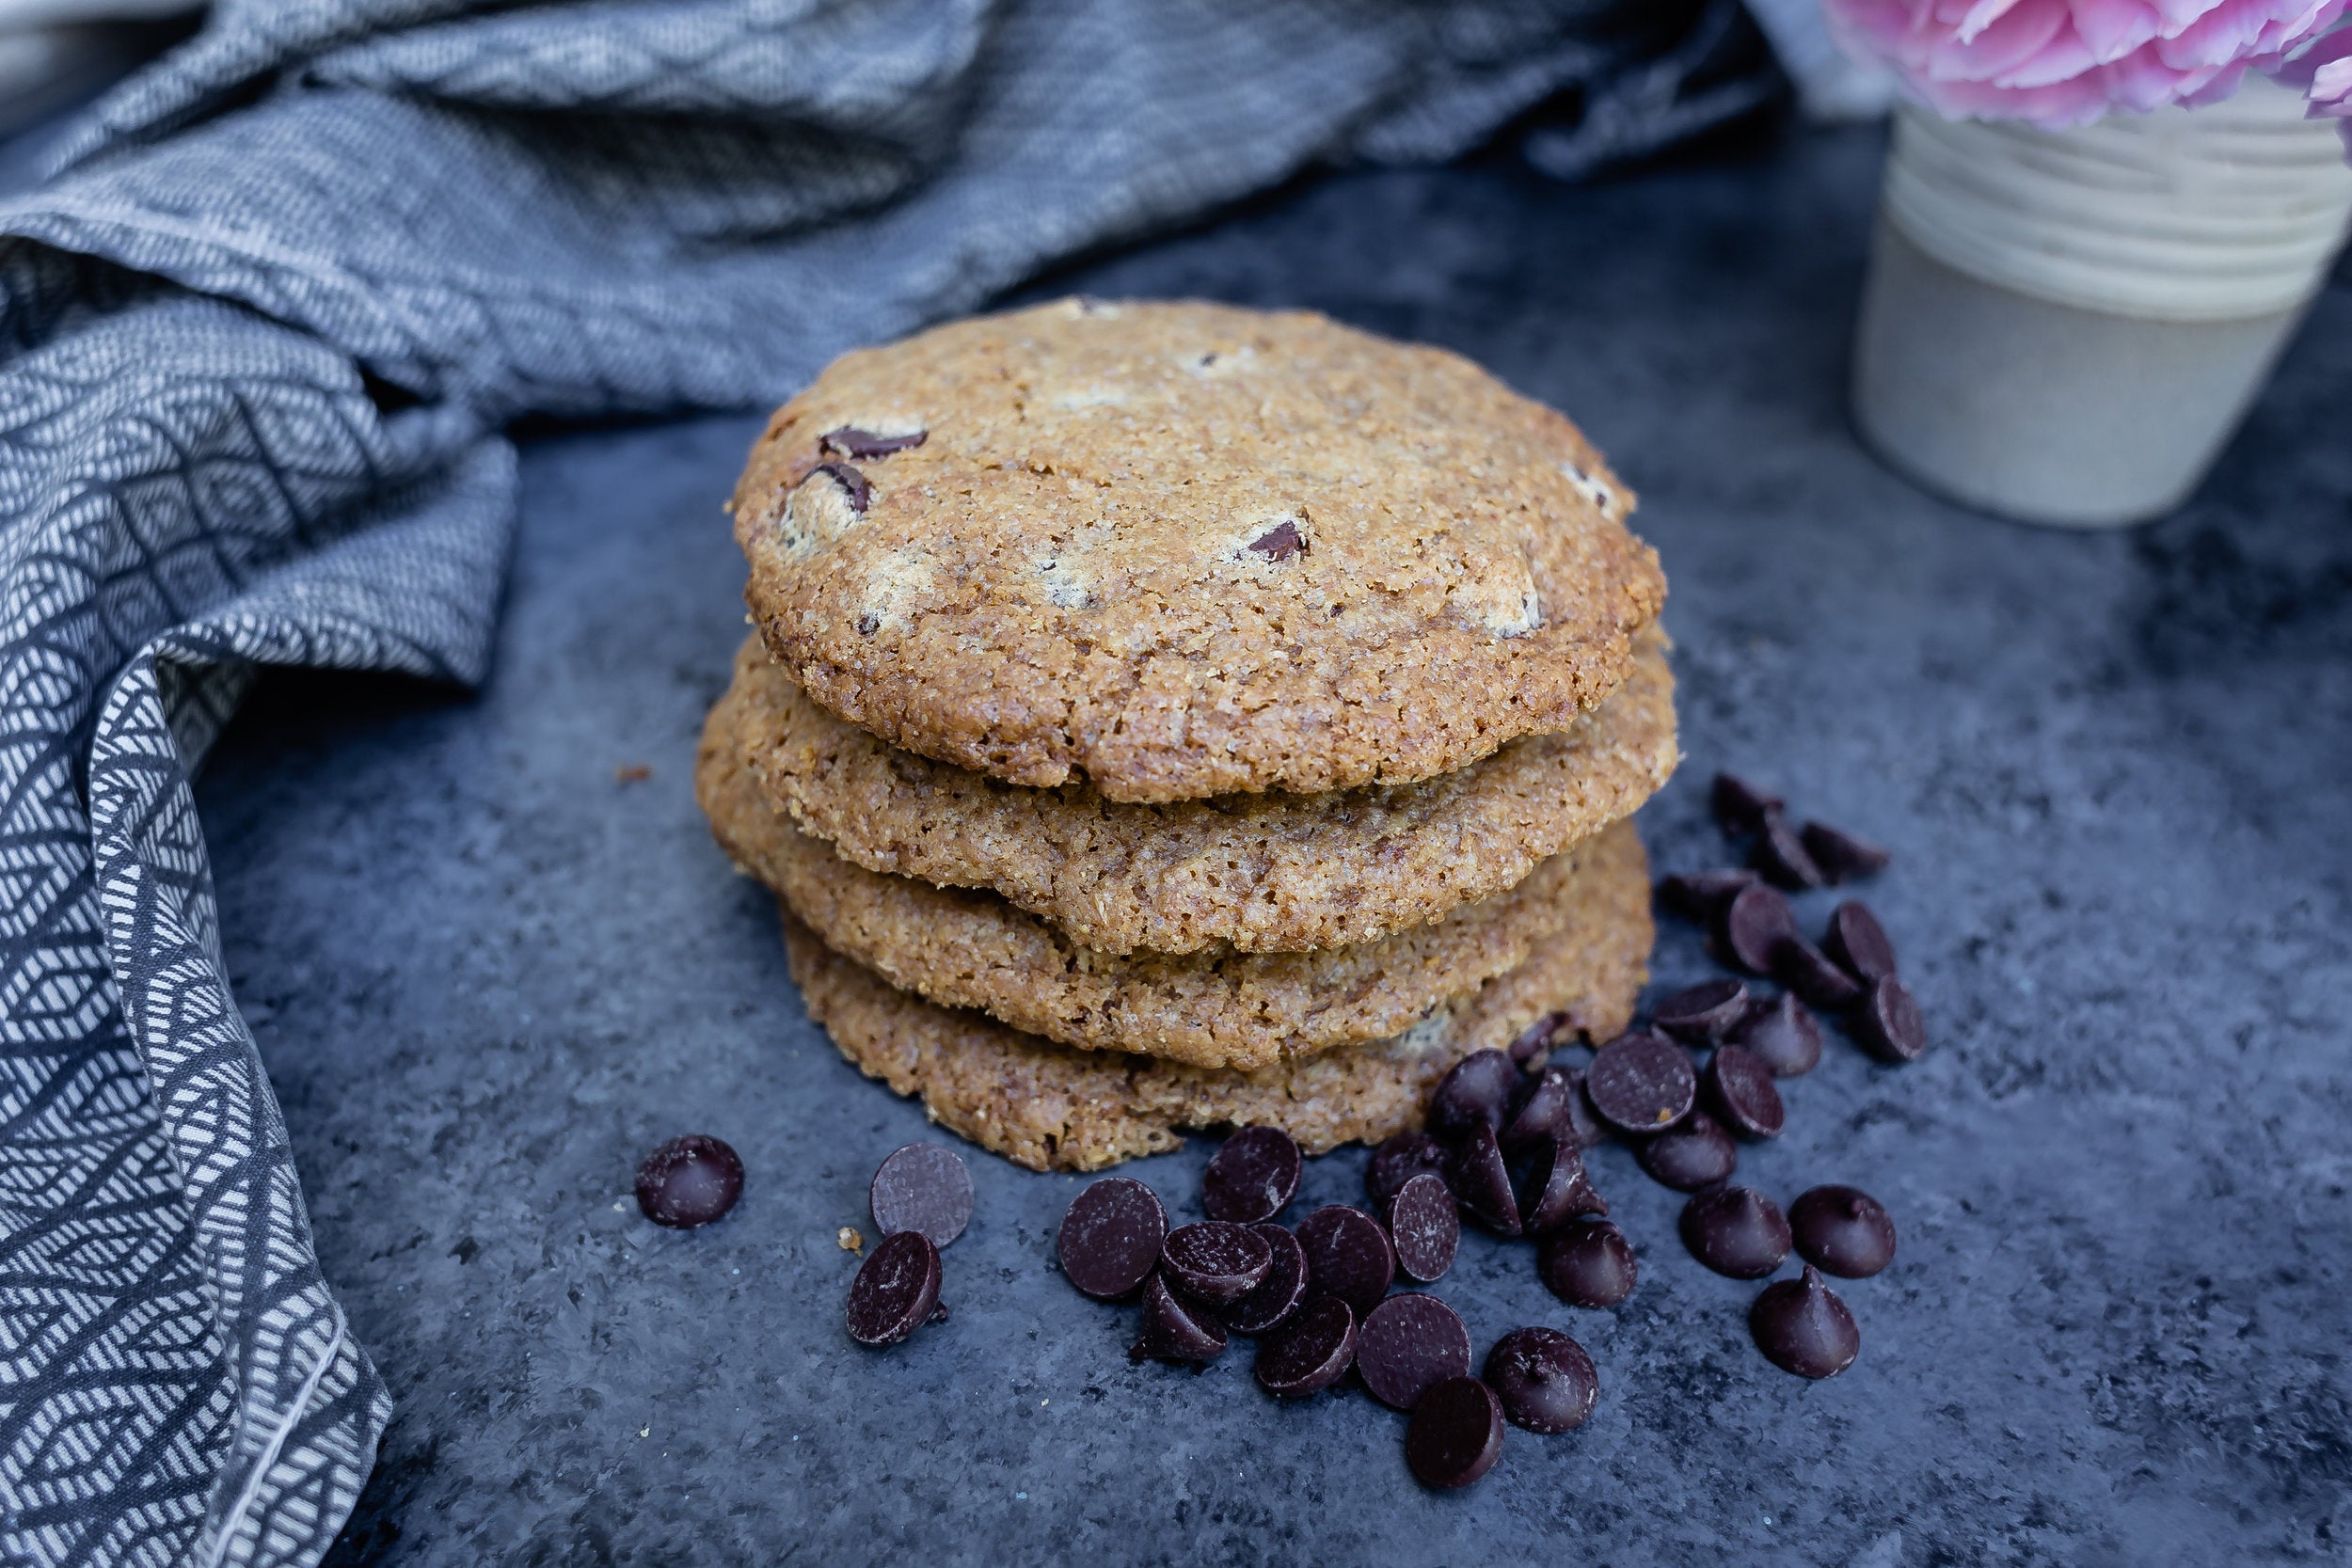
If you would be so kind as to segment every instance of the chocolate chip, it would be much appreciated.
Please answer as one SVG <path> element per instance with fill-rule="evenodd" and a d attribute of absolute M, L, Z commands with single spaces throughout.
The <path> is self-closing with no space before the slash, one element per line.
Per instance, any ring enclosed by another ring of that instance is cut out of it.
<path fill-rule="evenodd" d="M 1782 943 L 1800 938 L 1794 913 L 1783 894 L 1759 883 L 1740 891 L 1724 907 L 1718 922 L 1717 933 L 1722 949 L 1734 964 L 1756 974 L 1771 974 L 1775 954 Z"/>
<path fill-rule="evenodd" d="M 968 1168 L 954 1151 L 932 1143 L 914 1143 L 897 1149 L 882 1162 L 869 1185 L 869 1209 L 880 1231 L 885 1236 L 911 1229 L 922 1231 L 938 1248 L 949 1245 L 964 1231 L 974 1207 L 974 1188 Z"/>
<path fill-rule="evenodd" d="M 1787 1257 L 1791 1242 L 1789 1226 L 1777 1206 L 1759 1192 L 1742 1185 L 1709 1189 L 1692 1197 L 1681 1212 L 1679 1227 L 1682 1239 L 1692 1256 L 1711 1270 L 1736 1278 L 1756 1278 L 1772 1274 Z"/>
<path fill-rule="evenodd" d="M 1778 1137 L 1785 1126 L 1785 1108 L 1770 1069 L 1756 1056 L 1740 1046 L 1726 1044 L 1714 1052 L 1702 1076 L 1702 1091 L 1713 1115 L 1728 1130 L 1751 1140 Z"/>
<path fill-rule="evenodd" d="M 1808 822 L 1802 831 L 1802 843 L 1831 883 L 1842 883 L 1873 875 L 1890 863 L 1891 856 L 1888 850 L 1820 822 Z"/>
<path fill-rule="evenodd" d="M 1772 1003 L 1755 1009 L 1731 1033 L 1730 1041 L 1754 1053 L 1778 1077 L 1802 1076 L 1818 1065 L 1821 1053 L 1821 1033 L 1813 1014 L 1791 993 L 1784 993 Z"/>
<path fill-rule="evenodd" d="M 741 1196 L 744 1175 L 739 1158 L 727 1143 L 712 1136 L 693 1134 L 670 1139 L 649 1154 L 636 1171 L 634 1191 L 639 1207 L 647 1218 L 661 1226 L 687 1229 L 711 1223 L 728 1213 Z"/>
<path fill-rule="evenodd" d="M 1754 853 L 1754 863 L 1766 879 L 1781 887 L 1793 890 L 1823 886 L 1827 879 L 1805 849 L 1797 832 L 1775 812 L 1766 815 Z"/>
<path fill-rule="evenodd" d="M 1737 1166 L 1737 1148 L 1722 1125 L 1704 1110 L 1695 1110 L 1677 1127 L 1658 1136 L 1636 1141 L 1634 1156 L 1644 1171 L 1665 1187 L 1686 1193 L 1696 1192 L 1730 1178 Z"/>
<path fill-rule="evenodd" d="M 1564 1011 L 1553 1011 L 1538 1019 L 1514 1039 L 1508 1053 L 1514 1062 L 1525 1068 L 1572 1037 L 1574 1032 L 1570 1015 Z"/>
<path fill-rule="evenodd" d="M 1518 1213 L 1509 1170 L 1494 1132 L 1483 1123 L 1477 1123 L 1454 1148 L 1447 1179 L 1462 1208 L 1475 1221 L 1501 1235 L 1508 1237 L 1519 1235 Z"/>
<path fill-rule="evenodd" d="M 862 613 L 856 618 L 855 626 L 859 636 L 872 636 L 879 630 L 881 624 L 880 616 L 870 611 Z"/>
<path fill-rule="evenodd" d="M 1290 1319 L 1306 1300 L 1308 1265 L 1303 1249 L 1292 1231 L 1273 1223 L 1261 1223 L 1248 1227 L 1269 1244 L 1269 1265 L 1263 1278 L 1251 1291 L 1225 1310 L 1221 1319 L 1230 1332 L 1251 1336 L 1266 1334 Z"/>
<path fill-rule="evenodd" d="M 1609 1141 L 1610 1132 L 1593 1106 L 1586 1084 L 1587 1074 L 1581 1069 L 1570 1069 L 1567 1074 L 1573 1085 L 1568 1111 L 1569 1130 L 1580 1149 L 1589 1149 Z"/>
<path fill-rule="evenodd" d="M 1484 1379 L 1495 1393 L 1508 1420 L 1524 1429 L 1546 1435 L 1575 1430 L 1590 1417 L 1597 1397 L 1597 1374 L 1590 1356 L 1574 1338 L 1555 1329 L 1538 1326 L 1518 1329 L 1505 1335 L 1492 1349 L 1484 1368 Z"/>
<path fill-rule="evenodd" d="M 1595 1109 L 1607 1124 L 1629 1133 L 1647 1135 L 1662 1131 L 1688 1115 L 1693 1103 L 1697 1082 L 1687 1052 L 1676 1043 L 1644 1032 L 1621 1036 L 1602 1048 L 1586 1072 L 1585 1088 Z"/>
<path fill-rule="evenodd" d="M 1409 1180 L 1387 1205 L 1386 1216 L 1399 1272 L 1416 1282 L 1430 1283 L 1446 1275 L 1454 1260 L 1460 1238 L 1459 1210 L 1452 1192 L 1438 1176 L 1425 1172 Z"/>
<path fill-rule="evenodd" d="M 1500 1454 L 1504 1433 L 1503 1412 L 1495 1393 L 1476 1378 L 1451 1378 L 1430 1388 L 1415 1408 L 1406 1433 L 1407 1465 L 1420 1482 L 1434 1489 L 1455 1489 L 1472 1484 L 1489 1471 Z"/>
<path fill-rule="evenodd" d="M 1572 1121 L 1581 1095 L 1581 1072 L 1576 1069 L 1558 1067 L 1549 1067 L 1525 1078 L 1514 1092 L 1499 1140 L 1507 1147 L 1561 1133 L 1573 1134 Z"/>
<path fill-rule="evenodd" d="M 870 486 L 860 470 L 845 463 L 828 462 L 816 465 L 811 471 L 812 475 L 822 474 L 834 481 L 845 493 L 847 501 L 852 512 L 862 516 L 869 508 L 871 497 Z"/>
<path fill-rule="evenodd" d="M 885 1237 L 864 1260 L 851 1286 L 847 1309 L 848 1333 L 860 1344 L 879 1348 L 902 1341 L 935 1316 L 942 1274 L 937 1247 L 919 1230 L 908 1229 Z"/>
<path fill-rule="evenodd" d="M 1767 1358 L 1785 1370 L 1808 1378 L 1831 1377 L 1850 1367 L 1859 1353 L 1859 1334 L 1851 1312 L 1809 1264 L 1801 1278 L 1776 1282 L 1760 1292 L 1750 1311 L 1750 1328 L 1756 1342 Z"/>
<path fill-rule="evenodd" d="M 1394 1251 L 1385 1230 L 1368 1212 L 1335 1204 L 1313 1211 L 1297 1227 L 1297 1236 L 1308 1260 L 1309 1295 L 1333 1295 L 1346 1302 L 1360 1319 L 1383 1299 L 1394 1278 Z"/>
<path fill-rule="evenodd" d="M 1387 1297 L 1364 1319 L 1358 1333 L 1356 1362 L 1359 1375 L 1374 1397 L 1398 1410 L 1411 1411 L 1430 1386 L 1448 1378 L 1466 1376 L 1470 1370 L 1471 1347 L 1467 1329 L 1454 1309 L 1437 1297 L 1418 1292 Z"/>
<path fill-rule="evenodd" d="M 1298 1185 L 1302 1168 L 1301 1150 L 1290 1135 L 1279 1128 L 1260 1126 L 1242 1128 L 1228 1138 L 1208 1165 L 1204 1180 L 1203 1208 L 1212 1219 L 1248 1225 L 1273 1218 L 1289 1203 Z"/>
<path fill-rule="evenodd" d="M 1718 1044 L 1750 1009 L 1747 987 L 1739 979 L 1724 978 L 1705 982 L 1677 992 L 1657 1003 L 1653 1009 L 1653 1025 L 1671 1037 L 1692 1046 Z"/>
<path fill-rule="evenodd" d="M 1726 834 L 1736 835 L 1757 832 L 1763 827 L 1766 816 L 1781 812 L 1785 804 L 1782 799 L 1760 790 L 1728 772 L 1717 772 L 1710 792 L 1710 807 L 1719 824 Z"/>
<path fill-rule="evenodd" d="M 1238 1302 L 1263 1281 L 1271 1266 L 1271 1244 L 1247 1226 L 1214 1220 L 1184 1226 L 1169 1232 L 1162 1245 L 1160 1269 L 1190 1296 L 1214 1306 Z"/>
<path fill-rule="evenodd" d="M 1867 1195 L 1851 1186 L 1825 1184 L 1806 1190 L 1790 1207 L 1788 1216 L 1797 1252 L 1828 1274 L 1852 1278 L 1870 1277 L 1883 1270 L 1895 1256 L 1897 1241 L 1894 1225 L 1883 1207 Z"/>
<path fill-rule="evenodd" d="M 1308 553 L 1311 546 L 1295 521 L 1286 518 L 1250 542 L 1247 547 L 1274 561 L 1284 561 Z"/>
<path fill-rule="evenodd" d="M 1298 1314 L 1261 1344 L 1255 1366 L 1256 1380 L 1270 1393 L 1282 1398 L 1304 1398 L 1335 1385 L 1353 1363 L 1359 1338 L 1355 1315 L 1343 1300 L 1326 1296 L 1308 1303 Z"/>
<path fill-rule="evenodd" d="M 1379 1144 L 1366 1166 L 1366 1186 L 1375 1205 L 1383 1209 L 1413 1176 L 1433 1172 L 1442 1179 L 1448 1164 L 1447 1151 L 1438 1139 L 1424 1132 L 1411 1131 L 1395 1134 Z"/>
<path fill-rule="evenodd" d="M 1899 977 L 1887 976 L 1872 982 L 1849 1024 L 1858 1041 L 1882 1059 L 1898 1062 L 1916 1061 L 1929 1047 L 1923 1020 L 1915 999 Z"/>
<path fill-rule="evenodd" d="M 1614 1307 L 1632 1292 L 1639 1275 L 1635 1256 L 1618 1227 L 1606 1220 L 1585 1217 L 1549 1235 L 1542 1243 L 1538 1257 L 1538 1277 L 1554 1295 L 1573 1306 L 1595 1308 Z"/>
<path fill-rule="evenodd" d="M 1797 935 L 1779 942 L 1772 955 L 1772 973 L 1784 985 L 1815 1006 L 1833 1011 L 1843 1010 L 1861 999 L 1862 986 L 1810 942 Z"/>
<path fill-rule="evenodd" d="M 1520 1233 L 1531 1237 L 1543 1235 L 1580 1214 L 1608 1214 L 1610 1205 L 1591 1185 L 1577 1148 L 1568 1138 L 1556 1134 L 1519 1146 L 1510 1158 L 1509 1166 Z"/>
<path fill-rule="evenodd" d="M 1173 1362 L 1202 1363 L 1213 1359 L 1224 1351 L 1229 1341 L 1224 1327 L 1204 1309 L 1186 1301 L 1157 1273 L 1146 1284 L 1137 1338 L 1128 1354 L 1132 1361 L 1152 1358 Z"/>
<path fill-rule="evenodd" d="M 922 446 L 929 433 L 921 429 L 906 435 L 883 436 L 854 427 L 844 426 L 826 433 L 818 438 L 820 451 L 863 461 L 885 457 Z"/>
<path fill-rule="evenodd" d="M 1668 908 L 1691 920 L 1712 923 L 1733 896 L 1760 880 L 1757 873 L 1751 869 L 1737 868 L 1672 875 L 1662 879 L 1657 888 L 1660 898 Z"/>
<path fill-rule="evenodd" d="M 1518 1069 L 1506 1053 L 1484 1049 L 1464 1058 L 1447 1072 L 1433 1094 L 1426 1119 L 1428 1130 L 1443 1138 L 1460 1137 L 1475 1122 L 1494 1131 L 1501 1128 L 1508 1102 L 1521 1078 Z"/>
<path fill-rule="evenodd" d="M 1822 944 L 1827 955 L 1864 984 L 1897 974 L 1897 958 L 1890 940 L 1870 909 L 1856 899 L 1841 903 L 1833 912 Z"/>
<path fill-rule="evenodd" d="M 1115 1177 L 1093 1181 L 1069 1207 L 1057 1236 L 1061 1269 L 1075 1288 L 1096 1300 L 1121 1300 L 1141 1287 L 1155 1268 L 1168 1230 L 1166 1211 L 1152 1190 L 1133 1179 Z"/>

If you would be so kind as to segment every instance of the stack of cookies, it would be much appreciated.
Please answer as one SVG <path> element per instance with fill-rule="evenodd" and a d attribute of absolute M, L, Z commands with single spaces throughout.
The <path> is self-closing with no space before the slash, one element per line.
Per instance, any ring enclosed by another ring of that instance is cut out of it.
<path fill-rule="evenodd" d="M 839 360 L 770 421 L 732 501 L 755 628 L 704 733 L 697 792 L 726 851 L 780 896 L 791 970 L 810 1011 L 851 1061 L 970 1139 L 1033 1168 L 1089 1169 L 1174 1146 L 1179 1128 L 1274 1124 L 1311 1151 L 1416 1126 L 1428 1087 L 1470 1051 L 1612 1036 L 1629 1022 L 1652 942 L 1646 863 L 1629 818 L 1677 763 L 1672 688 L 1656 623 L 1665 589 L 1654 554 L 1622 526 L 1631 499 L 1572 424 L 1452 354 L 1378 340 L 1315 316 L 1199 305 L 1067 302 L 950 325 Z"/>

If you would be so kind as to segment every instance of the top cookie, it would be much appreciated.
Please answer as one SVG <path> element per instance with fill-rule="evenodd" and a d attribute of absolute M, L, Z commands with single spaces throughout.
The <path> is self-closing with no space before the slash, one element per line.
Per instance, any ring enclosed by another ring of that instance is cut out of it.
<path fill-rule="evenodd" d="M 840 359 L 771 420 L 735 493 L 735 529 L 752 566 L 747 598 L 765 641 L 817 703 L 903 748 L 1025 785 L 1055 785 L 1079 771 L 1109 800 L 1160 801 L 1268 789 L 1310 791 L 1422 779 L 1461 768 L 1522 735 L 1561 731 L 1625 677 L 1634 633 L 1658 614 L 1665 586 L 1654 554 L 1621 526 L 1632 498 L 1570 422 L 1448 352 L 1382 341 L 1308 313 L 1268 314 L 1207 304 L 1063 303 L 963 322 Z"/>

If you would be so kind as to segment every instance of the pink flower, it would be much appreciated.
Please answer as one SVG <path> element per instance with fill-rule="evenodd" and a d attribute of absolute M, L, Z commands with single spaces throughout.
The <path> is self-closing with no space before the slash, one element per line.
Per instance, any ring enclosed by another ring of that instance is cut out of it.
<path fill-rule="evenodd" d="M 2281 82 L 2303 89 L 2307 95 L 2307 119 L 2338 119 L 2348 156 L 2352 158 L 2352 26 L 2326 36 L 2309 50 L 2283 64 L 2277 73 Z"/>
<path fill-rule="evenodd" d="M 1851 51 L 1886 61 L 1914 96 L 1947 118 L 2018 119 L 2053 130 L 2086 122 L 2117 106 L 2144 112 L 2169 104 L 2207 103 L 2230 95 L 2248 68 L 2271 70 L 2342 21 L 2350 0 L 1824 0 L 1832 23 Z"/>

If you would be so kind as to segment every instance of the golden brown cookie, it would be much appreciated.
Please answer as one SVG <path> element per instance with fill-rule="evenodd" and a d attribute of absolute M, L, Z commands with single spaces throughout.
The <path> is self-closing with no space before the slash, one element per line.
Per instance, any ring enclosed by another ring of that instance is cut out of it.
<path fill-rule="evenodd" d="M 1424 779 L 1459 768 L 1520 736 L 1560 731 L 1624 679 L 1636 633 L 1658 614 L 1666 589 L 1654 554 L 1621 525 L 1632 498 L 1571 423 L 1452 353 L 1384 341 L 1305 312 L 1271 314 L 1200 303 L 1104 305 L 1069 301 L 951 325 L 840 359 L 773 417 L 733 498 L 736 533 L 752 565 L 747 597 L 764 640 L 818 705 L 901 747 L 1023 784 L 1050 787 L 1081 771 L 1111 801 L 1160 801 L 1268 789 L 1312 791 Z"/>
<path fill-rule="evenodd" d="M 1184 954 L 1221 945 L 1252 952 L 1287 952 L 1375 942 L 1518 885 L 1540 863 L 1629 815 L 1664 782 L 1677 761 L 1672 679 L 1658 635 L 1646 632 L 1626 684 L 1562 734 L 1526 736 L 1459 771 L 1416 784 L 1311 795 L 1267 793 L 1159 804 L 1112 803 L 1081 779 L 1049 789 L 1023 788 L 892 747 L 809 702 L 755 637 L 739 652 L 728 702 L 742 705 L 741 734 L 755 772 L 803 826 L 868 870 L 994 891 L 1096 952 Z"/>
<path fill-rule="evenodd" d="M 1629 1022 L 1652 943 L 1646 863 L 1637 856 L 1592 880 L 1572 925 L 1528 962 L 1394 1040 L 1345 1049 L 1250 1073 L 1193 1068 L 1120 1053 L 1074 1050 L 1023 1034 L 979 1013 L 944 1008 L 899 990 L 829 948 L 785 911 L 784 924 L 792 974 L 809 1011 L 850 1061 L 899 1094 L 920 1094 L 932 1119 L 1016 1163 L 1036 1169 L 1089 1170 L 1178 1146 L 1177 1129 L 1257 1124 L 1279 1126 L 1313 1153 L 1351 1140 L 1375 1141 L 1419 1122 L 1426 1094 L 1449 1066 L 1475 1049 L 1503 1046 L 1549 1012 L 1589 1038 L 1607 1039 Z"/>

